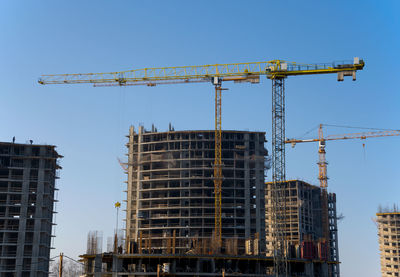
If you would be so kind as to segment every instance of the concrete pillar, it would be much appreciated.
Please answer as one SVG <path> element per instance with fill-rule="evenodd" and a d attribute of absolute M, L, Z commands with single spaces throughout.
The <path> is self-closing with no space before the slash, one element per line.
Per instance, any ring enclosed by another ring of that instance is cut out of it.
<path fill-rule="evenodd" d="M 251 224 L 250 207 L 250 189 L 249 174 L 250 176 L 249 167 L 249 134 L 244 134 L 245 151 L 244 152 L 244 184 L 245 190 L 244 194 L 245 198 L 245 238 L 250 238 L 251 234 L 250 229 Z"/>
<path fill-rule="evenodd" d="M 142 159 L 143 146 L 142 144 L 144 129 L 143 125 L 139 127 L 138 138 L 138 144 L 137 165 L 137 170 L 136 191 L 136 209 L 135 230 L 135 237 L 136 241 L 138 240 L 139 232 L 139 225 L 138 216 L 140 205 L 139 207 L 140 201 L 139 202 L 140 197 L 140 192 L 142 188 L 142 182 L 141 184 L 142 176 L 142 170 L 141 172 L 142 167 L 139 163 Z"/>
<path fill-rule="evenodd" d="M 311 262 L 307 263 L 305 263 L 305 277 L 314 277 L 314 264 Z"/>
<path fill-rule="evenodd" d="M 112 275 L 113 277 L 117 277 L 119 272 L 123 271 L 122 270 L 122 260 L 118 258 L 118 255 L 113 255 L 112 271 Z"/>
<path fill-rule="evenodd" d="M 329 277 L 328 270 L 328 265 L 327 263 L 323 263 L 322 265 L 321 263 L 321 276 L 324 277 Z"/>
<path fill-rule="evenodd" d="M 212 259 L 210 261 L 211 268 L 211 272 L 214 273 L 216 270 L 215 261 L 216 260 Z"/>
<path fill-rule="evenodd" d="M 36 200 L 35 217 L 34 234 L 33 239 L 32 258 L 31 277 L 36 277 L 37 275 L 38 266 L 39 248 L 41 233 L 41 231 L 45 231 L 42 223 L 46 223 L 42 220 L 43 216 L 43 212 L 44 202 L 43 196 L 44 192 L 44 161 L 42 158 L 39 163 L 38 174 L 37 187 Z"/>
<path fill-rule="evenodd" d="M 94 277 L 101 277 L 102 275 L 102 254 L 96 254 L 94 261 Z"/>
<path fill-rule="evenodd" d="M 136 271 L 138 272 L 142 272 L 142 259 L 139 259 L 137 264 L 137 268 Z"/>
<path fill-rule="evenodd" d="M 134 220 L 131 217 L 132 213 L 132 209 L 134 209 L 137 207 L 132 207 L 132 203 L 133 197 L 137 197 L 132 195 L 133 177 L 133 166 L 128 166 L 127 195 L 127 205 L 126 210 L 127 208 L 126 215 L 127 215 L 126 222 L 126 227 L 127 245 L 126 249 L 128 250 L 131 243 L 130 239 L 136 239 L 135 234 L 131 234 L 131 228 L 135 226 L 135 222 L 131 222 Z M 128 155 L 128 164 L 131 164 L 137 161 L 133 161 L 133 154 L 134 132 L 134 128 L 135 127 L 131 126 L 129 132 Z"/>
<path fill-rule="evenodd" d="M 27 211 L 29 192 L 29 180 L 31 160 L 26 159 L 23 171 L 22 190 L 21 202 L 20 211 L 19 225 L 18 236 L 17 253 L 16 258 L 16 277 L 21 277 L 22 275 L 23 261 L 25 241 L 26 227 Z M 32 261 L 33 264 L 33 258 Z"/>
<path fill-rule="evenodd" d="M 201 259 L 197 259 L 196 266 L 196 272 L 200 272 L 202 260 Z"/>
<path fill-rule="evenodd" d="M 265 250 L 265 201 L 264 197 L 265 193 L 264 174 L 264 163 L 260 163 L 256 162 L 255 173 L 256 197 L 256 231 L 259 235 L 258 245 L 259 253 Z M 263 158 L 264 146 L 260 147 L 260 136 L 257 134 L 255 134 L 255 141 L 254 139 L 256 160 L 260 158 Z"/>
<path fill-rule="evenodd" d="M 170 273 L 175 273 L 176 271 L 176 259 L 173 259 L 171 263 Z"/>

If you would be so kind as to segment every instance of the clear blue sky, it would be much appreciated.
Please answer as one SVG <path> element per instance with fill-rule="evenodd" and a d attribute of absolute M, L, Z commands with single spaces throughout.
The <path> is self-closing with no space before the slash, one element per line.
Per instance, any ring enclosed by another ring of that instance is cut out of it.
<path fill-rule="evenodd" d="M 36 143 L 55 144 L 63 156 L 59 197 L 54 257 L 60 251 L 74 258 L 85 251 L 87 231 L 102 230 L 105 238 L 112 235 L 116 215 L 113 203 L 124 199 L 124 176 L 116 157 L 124 158 L 126 138 L 129 126 L 141 123 L 150 129 L 153 122 L 162 132 L 171 121 L 177 129 L 213 129 L 213 88 L 208 84 L 165 86 L 154 87 L 94 88 L 90 85 L 40 86 L 36 79 L 42 74 L 102 72 L 157 66 L 194 65 L 283 59 L 302 63 L 325 62 L 362 57 L 366 62 L 365 69 L 358 73 L 357 80 L 338 83 L 335 75 L 288 78 L 287 83 L 287 137 L 296 137 L 320 123 L 400 129 L 399 61 L 400 38 L 399 1 L 93 1 L 50 1 L 0 1 L 0 141 L 10 141 L 13 136 L 22 144 L 31 138 Z M 346 216 L 339 226 L 340 250 L 343 276 L 377 277 L 380 271 L 376 229 L 371 219 L 379 204 L 399 203 L 400 189 L 399 166 L 400 158 L 399 137 L 368 139 L 364 151 L 360 141 L 331 142 L 327 147 L 329 190 L 337 193 L 338 211 Z M 229 89 L 223 96 L 223 129 L 265 130 L 269 139 L 271 131 L 271 82 L 263 79 L 260 85 L 226 84 Z M 317 145 L 304 145 L 287 150 L 287 178 L 301 178 L 317 185 Z M 329 129 L 331 134 L 352 131 L 345 129 Z"/>

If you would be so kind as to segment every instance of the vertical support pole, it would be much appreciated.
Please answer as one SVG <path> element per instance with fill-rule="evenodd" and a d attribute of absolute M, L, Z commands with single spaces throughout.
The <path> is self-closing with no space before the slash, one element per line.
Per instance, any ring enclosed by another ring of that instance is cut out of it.
<path fill-rule="evenodd" d="M 60 253 L 59 260 L 59 277 L 62 277 L 63 269 L 63 253 Z"/>
<path fill-rule="evenodd" d="M 138 250 L 138 253 L 141 254 L 142 254 L 142 231 L 140 231 L 139 234 Z"/>
<path fill-rule="evenodd" d="M 172 254 L 175 254 L 176 252 L 176 230 L 173 230 L 173 234 L 172 249 Z"/>
<path fill-rule="evenodd" d="M 288 277 L 288 265 L 286 253 L 285 227 L 286 213 L 285 175 L 285 100 L 284 77 L 272 77 L 272 178 L 273 182 L 272 191 L 273 230 L 274 265 L 275 276 L 279 277 L 283 276 Z"/>
<path fill-rule="evenodd" d="M 116 225 L 114 241 L 114 253 L 117 254 L 118 252 L 118 222 L 119 209 L 121 205 L 121 203 L 120 202 L 116 202 L 115 205 L 114 205 L 117 211 L 116 216 Z"/>
<path fill-rule="evenodd" d="M 222 116 L 222 103 L 221 90 L 222 92 L 221 83 L 221 79 L 214 77 L 215 93 L 215 150 L 214 173 L 214 181 L 215 203 L 215 240 L 217 252 L 219 252 L 222 246 L 222 226 L 221 217 L 222 213 L 221 208 L 221 201 L 222 179 L 222 125 L 221 120 Z"/>
<path fill-rule="evenodd" d="M 151 254 L 152 252 L 152 239 L 149 233 L 148 242 L 148 253 Z"/>
<path fill-rule="evenodd" d="M 126 224 L 125 228 L 126 244 L 127 253 L 134 253 L 133 241 L 137 241 L 137 231 L 136 227 L 137 215 L 136 217 L 137 209 L 137 203 L 139 202 L 137 198 L 137 187 L 138 181 L 134 176 L 134 172 L 139 166 L 135 168 L 134 164 L 137 164 L 137 159 L 134 158 L 134 138 L 135 132 L 133 126 L 130 126 L 129 132 L 128 153 L 128 164 L 127 173 L 128 177 L 127 188 L 127 203 L 136 203 L 132 204 L 126 205 Z"/>

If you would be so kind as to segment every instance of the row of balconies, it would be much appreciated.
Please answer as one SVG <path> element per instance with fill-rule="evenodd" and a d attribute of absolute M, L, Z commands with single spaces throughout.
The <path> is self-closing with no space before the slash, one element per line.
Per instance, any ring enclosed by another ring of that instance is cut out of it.
<path fill-rule="evenodd" d="M 173 130 L 169 132 L 162 132 L 158 133 L 156 130 L 152 130 L 152 132 L 146 131 L 143 133 L 141 135 L 144 141 L 146 139 L 150 141 L 175 141 L 176 139 L 197 140 L 214 140 L 214 130 L 186 131 L 175 131 Z M 222 138 L 225 140 L 244 140 L 245 135 L 248 134 L 250 140 L 254 140 L 255 136 L 259 136 L 259 140 L 263 140 L 266 134 L 262 132 L 251 132 L 229 131 L 222 131 Z M 139 135 L 135 133 L 134 138 L 137 141 Z"/>
<path fill-rule="evenodd" d="M 182 176 L 176 175 L 160 175 L 149 177 L 151 176 L 143 176 L 143 179 L 139 180 L 142 182 L 150 183 L 156 181 L 183 181 L 188 180 L 186 181 L 195 180 L 200 180 L 198 179 L 207 180 L 212 180 L 213 182 L 214 178 L 212 176 L 208 177 L 206 177 L 199 175 L 190 175 L 192 176 L 182 174 Z M 235 180 L 240 180 L 244 181 L 246 178 L 243 176 L 236 176 L 238 177 L 231 176 L 227 176 L 225 173 L 223 176 L 223 180 L 232 182 Z"/>
<path fill-rule="evenodd" d="M 174 181 L 159 182 L 155 180 L 151 180 L 154 182 L 147 182 L 142 184 L 141 190 L 150 190 L 155 189 L 153 190 L 168 189 L 185 190 L 206 189 L 210 189 L 214 188 L 213 180 L 203 180 L 206 182 L 197 182 L 195 183 L 187 181 L 181 181 L 183 182 L 178 181 L 172 182 Z M 244 189 L 244 182 L 226 181 L 223 184 L 223 189 L 229 189 L 233 190 L 240 189 L 240 190 Z M 198 179 L 193 181 L 199 181 Z"/>
<path fill-rule="evenodd" d="M 160 172 L 164 171 L 169 172 L 180 171 L 178 172 L 187 171 L 197 171 L 202 172 L 203 175 L 205 171 L 206 172 L 213 171 L 214 169 L 213 164 L 205 165 L 196 165 L 196 166 L 185 164 L 181 164 L 183 165 L 179 165 L 169 166 L 168 165 L 162 166 L 154 166 L 146 165 L 142 166 L 141 170 L 139 170 L 143 173 L 144 172 Z M 250 170 L 250 174 L 255 174 L 255 169 L 256 168 L 252 167 L 248 169 L 244 168 L 244 165 L 223 165 L 223 171 L 231 171 L 233 170 L 242 172 L 240 171 Z M 260 172 L 258 173 L 262 174 L 264 173 Z M 262 169 L 259 171 L 263 171 Z M 260 167 L 263 168 L 263 166 Z"/>
<path fill-rule="evenodd" d="M 186 226 L 182 226 L 182 225 L 178 223 L 179 224 L 141 224 L 138 229 L 150 229 L 154 228 L 171 229 L 200 229 L 211 228 L 215 228 L 215 224 L 197 224 L 199 225 L 191 224 Z M 244 229 L 245 227 L 244 225 L 230 224 L 222 224 L 222 229 L 229 228 L 240 229 Z"/>
<path fill-rule="evenodd" d="M 24 178 L 24 175 L 0 175 L 0 179 L 7 180 L 20 180 L 35 181 L 52 182 L 56 179 L 59 179 L 59 177 L 55 176 L 54 178 L 50 176 L 45 177 L 41 179 L 38 178 L 38 176 L 30 176 L 26 178 Z"/>
<path fill-rule="evenodd" d="M 144 215 L 142 219 L 172 219 L 176 218 L 183 219 L 192 219 L 193 217 L 206 218 L 213 218 L 215 217 L 214 213 L 191 213 L 190 216 L 187 214 L 172 213 L 166 214 L 160 213 L 158 214 L 153 214 L 145 216 Z M 245 218 L 244 212 L 240 213 L 222 213 L 222 218 L 231 219 L 241 219 Z"/>
<path fill-rule="evenodd" d="M 9 165 L 5 166 L 0 166 L 1 167 L 9 169 L 26 169 L 24 168 L 34 169 L 39 170 L 37 169 L 42 169 L 46 171 L 53 171 L 59 167 L 59 165 L 55 163 L 55 167 L 51 166 L 52 165 L 47 164 L 43 167 L 41 167 L 38 165 L 30 165 L 26 164 L 26 166 L 23 162 L 19 162 L 11 161 Z"/>
<path fill-rule="evenodd" d="M 10 193 L 16 193 L 20 194 L 23 193 L 22 188 L 20 187 L 0 187 L 0 193 L 5 193 L 9 194 Z M 46 195 L 50 195 L 54 194 L 52 192 L 53 188 L 45 188 L 44 192 L 40 194 Z M 33 194 L 38 194 L 37 189 L 38 188 L 29 188 L 28 191 L 28 193 Z M 59 189 L 55 188 L 54 188 L 55 191 Z M 57 201 L 55 200 L 54 200 L 52 201 Z"/>
<path fill-rule="evenodd" d="M 186 190 L 178 189 L 167 189 L 166 188 L 164 192 L 160 192 L 152 189 L 148 190 L 141 190 L 141 199 L 144 200 L 144 199 L 148 200 L 160 198 L 183 198 L 181 197 L 188 198 L 202 198 L 206 199 L 210 198 L 214 199 L 214 189 L 210 188 L 202 192 L 198 192 Z M 229 191 L 225 190 L 221 193 L 223 193 L 223 199 L 245 199 L 243 190 L 241 191 Z"/>
<path fill-rule="evenodd" d="M 168 209 L 175 208 L 184 209 L 197 208 L 195 209 L 202 208 L 206 208 L 213 209 L 216 205 L 210 201 L 210 203 L 187 203 L 187 205 L 175 204 L 154 204 L 142 201 L 140 202 L 142 202 L 139 207 L 139 210 L 146 209 L 162 209 L 166 208 Z M 244 209 L 244 200 L 243 203 L 238 202 L 234 203 L 222 203 L 222 208 L 240 209 Z"/>
<path fill-rule="evenodd" d="M 142 143 L 163 143 L 186 142 L 205 142 L 214 143 L 214 130 L 209 132 L 203 132 L 199 133 L 195 132 L 190 134 L 177 132 L 170 134 L 142 134 Z M 236 142 L 243 145 L 244 139 L 244 134 L 240 133 L 228 133 L 223 131 L 222 138 L 223 142 Z M 255 139 L 254 135 L 259 135 L 258 141 L 263 143 L 265 140 L 264 134 L 259 134 L 249 133 L 249 141 L 254 143 Z M 134 135 L 134 142 L 138 143 L 138 135 Z"/>
<path fill-rule="evenodd" d="M 145 149 L 140 152 L 141 157 L 140 162 L 157 161 L 161 162 L 169 160 L 171 162 L 185 160 L 194 160 L 213 161 L 215 158 L 215 153 L 213 149 L 207 150 L 193 150 L 189 149 L 169 150 L 162 150 L 164 149 L 154 150 Z M 265 159 L 264 153 L 267 153 L 265 149 L 260 149 L 257 152 L 253 151 L 249 151 L 248 155 L 245 155 L 244 151 L 235 149 L 236 150 L 222 150 L 222 161 L 231 160 L 237 160 L 242 161 L 247 160 L 251 162 L 257 161 L 264 163 Z M 136 162 L 138 153 L 135 149 L 133 158 Z M 172 157 L 162 155 L 171 155 L 172 153 Z M 158 157 L 151 158 L 154 156 L 160 156 Z"/>

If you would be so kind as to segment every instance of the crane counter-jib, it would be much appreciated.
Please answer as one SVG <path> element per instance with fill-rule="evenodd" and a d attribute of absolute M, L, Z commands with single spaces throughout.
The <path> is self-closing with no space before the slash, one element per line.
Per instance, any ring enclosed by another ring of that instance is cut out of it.
<path fill-rule="evenodd" d="M 289 76 L 302 75 L 324 74 L 340 72 L 353 72 L 363 69 L 364 65 L 364 61 L 356 57 L 353 62 L 319 63 L 321 64 L 301 64 L 280 60 L 276 60 L 264 62 L 242 63 L 223 64 L 192 66 L 147 68 L 116 72 L 102 73 L 64 74 L 46 75 L 42 75 L 38 81 L 41 84 L 58 84 L 107 83 L 116 83 L 122 85 L 126 83 L 149 82 L 172 80 L 186 80 L 189 82 L 193 80 L 208 80 L 214 77 L 248 77 L 264 75 L 271 79 L 278 78 L 284 78 Z M 235 81 L 235 79 L 226 78 L 225 81 Z"/>

